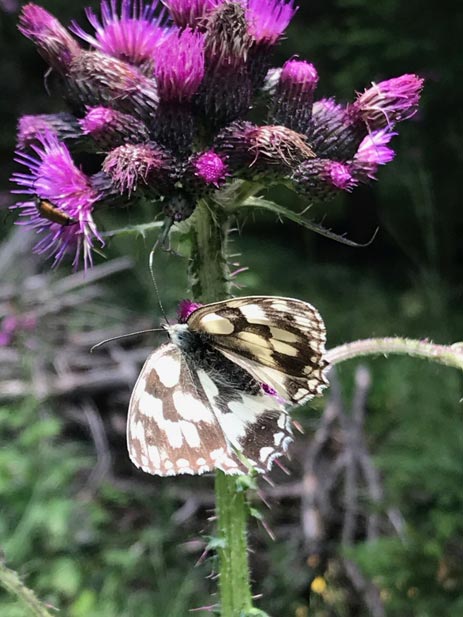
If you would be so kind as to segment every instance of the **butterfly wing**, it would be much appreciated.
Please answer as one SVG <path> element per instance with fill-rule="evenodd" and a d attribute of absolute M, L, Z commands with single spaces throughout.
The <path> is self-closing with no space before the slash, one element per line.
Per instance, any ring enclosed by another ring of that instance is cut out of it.
<path fill-rule="evenodd" d="M 195 369 L 175 345 L 167 344 L 162 346 L 147 359 L 134 388 L 130 402 L 127 429 L 127 439 L 130 458 L 136 466 L 151 474 L 165 476 L 184 473 L 198 474 L 218 468 L 229 474 L 248 473 L 250 466 L 262 472 L 270 468 L 275 458 L 285 453 L 292 438 L 290 421 L 281 402 L 263 391 L 251 395 L 224 384 L 220 377 L 220 370 L 209 371 Z"/>
<path fill-rule="evenodd" d="M 185 358 L 174 344 L 165 344 L 149 356 L 138 378 L 130 400 L 127 427 L 127 440 L 129 455 L 133 463 L 144 471 L 156 475 L 166 476 L 185 473 L 198 474 L 218 468 L 228 473 L 246 473 L 247 469 L 235 454 L 226 439 L 205 391 L 205 387 L 212 387 L 207 380 L 200 381 L 197 373 L 188 366 Z M 209 396 L 214 396 L 215 390 Z"/>
<path fill-rule="evenodd" d="M 324 323 L 318 311 L 311 305 L 302 301 L 290 298 L 259 296 L 249 296 L 205 305 L 191 313 L 187 321 L 189 329 L 208 334 L 212 344 L 228 358 L 246 370 L 259 381 L 270 386 L 286 401 L 292 404 L 301 404 L 321 393 L 328 383 L 325 374 L 327 363 L 324 356 L 326 336 Z"/>

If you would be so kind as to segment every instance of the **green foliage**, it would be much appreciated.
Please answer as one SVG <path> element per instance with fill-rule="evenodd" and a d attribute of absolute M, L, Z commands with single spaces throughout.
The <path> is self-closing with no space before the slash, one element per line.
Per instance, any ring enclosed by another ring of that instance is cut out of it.
<path fill-rule="evenodd" d="M 194 570 L 178 561 L 178 543 L 182 536 L 168 524 L 173 505 L 166 497 L 141 499 L 117 490 L 114 486 L 103 487 L 95 494 L 90 493 L 87 481 L 95 460 L 90 449 L 63 435 L 63 426 L 51 410 L 39 409 L 33 401 L 26 401 L 14 408 L 0 407 L 0 431 L 4 442 L 0 451 L 0 541 L 7 564 L 19 572 L 24 582 L 45 602 L 60 609 L 70 617 L 153 617 L 184 617 L 188 609 L 200 602 L 199 597 L 205 593 L 201 568 Z M 0 614 L 4 617 L 25 617 L 24 608 L 19 608 L 15 599 L 0 590 Z"/>

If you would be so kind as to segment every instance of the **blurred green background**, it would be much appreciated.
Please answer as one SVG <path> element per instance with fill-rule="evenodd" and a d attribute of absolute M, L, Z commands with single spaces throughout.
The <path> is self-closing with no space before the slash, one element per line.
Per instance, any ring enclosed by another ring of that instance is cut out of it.
<path fill-rule="evenodd" d="M 241 292 L 290 295 L 315 303 L 326 320 L 330 347 L 359 337 L 404 335 L 447 343 L 463 340 L 462 225 L 461 191 L 463 127 L 461 64 L 463 5 L 447 0 L 417 1 L 313 0 L 302 5 L 275 57 L 276 66 L 295 53 L 315 63 L 320 75 L 319 95 L 348 99 L 371 82 L 413 71 L 427 79 L 419 115 L 403 125 L 393 143 L 398 157 L 379 173 L 379 181 L 335 202 L 311 208 L 311 217 L 359 242 L 366 242 L 378 226 L 378 236 L 368 248 L 352 249 L 257 213 L 232 238 L 240 264 L 250 269 L 239 277 Z M 125 449 L 123 423 L 129 385 L 86 396 L 85 403 L 103 433 L 103 446 L 85 414 L 78 420 L 83 397 L 72 392 L 40 402 L 32 395 L 0 398 L 0 544 L 5 559 L 41 597 L 70 617 L 185 617 L 191 608 L 215 604 L 214 558 L 201 558 L 208 536 L 213 535 L 211 478 L 150 478 L 132 468 Z M 307 433 L 296 440 L 289 479 L 278 469 L 271 475 L 277 486 L 291 488 L 270 494 L 271 511 L 257 498 L 254 505 L 277 537 L 271 541 L 257 519 L 250 525 L 255 592 L 264 594 L 258 604 L 274 617 L 436 617 L 463 615 L 463 472 L 462 377 L 457 371 L 420 361 L 392 357 L 366 362 L 372 382 L 365 407 L 365 441 L 382 489 L 376 503 L 360 488 L 353 543 L 341 542 L 346 486 L 337 482 L 326 492 L 338 514 L 321 523 L 323 532 L 315 543 L 304 529 L 304 463 L 325 406 L 321 401 L 297 414 Z M 0 125 L 0 238 L 5 248 L 13 230 L 8 178 L 12 172 L 16 119 L 24 113 L 46 113 L 63 109 L 61 102 L 46 96 L 43 80 L 45 66 L 33 48 L 16 30 L 18 3 L 0 1 Z M 76 332 L 114 325 L 115 333 L 127 331 L 138 319 L 157 326 L 159 313 L 148 275 L 135 276 L 129 270 L 109 279 L 93 306 L 66 307 L 59 337 L 51 335 L 55 321 L 40 322 L 35 345 L 18 340 L 20 378 L 34 381 L 34 354 L 46 352 L 50 365 Z M 169 312 L 185 294 L 184 261 L 160 255 L 157 266 L 162 300 Z M 26 277 L 49 276 L 47 265 L 31 258 L 26 245 L 0 285 L 22 288 Z M 355 391 L 356 361 L 338 370 L 340 393 L 332 393 L 332 403 L 347 411 Z M 144 262 L 150 241 L 130 238 L 110 244 L 111 257 L 126 255 Z M 67 24 L 74 17 L 84 24 L 83 3 L 45 2 L 41 3 Z M 334 430 L 321 463 L 328 467 L 344 443 L 346 428 Z M 25 611 L 0 590 L 0 616 L 23 617 Z M 282 192 L 273 196 L 295 210 L 304 206 L 291 193 Z M 367 525 L 373 510 L 382 524 L 374 539 L 368 536 Z M 101 452 L 111 459 L 95 482 L 92 472 L 101 468 Z M 66 265 L 52 275 L 53 282 L 70 273 Z M 126 223 L 121 217 L 105 222 L 108 228 Z M 345 562 L 354 563 L 358 577 L 350 575 Z M 0 287 L 0 301 L 5 305 L 7 292 Z M 146 338 L 143 345 L 155 345 L 157 340 Z"/>

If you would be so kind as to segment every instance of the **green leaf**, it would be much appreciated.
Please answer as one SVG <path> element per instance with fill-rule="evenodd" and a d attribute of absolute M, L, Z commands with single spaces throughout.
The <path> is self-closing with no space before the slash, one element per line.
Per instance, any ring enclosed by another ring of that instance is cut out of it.
<path fill-rule="evenodd" d="M 319 224 L 305 218 L 303 213 L 297 213 L 274 202 L 260 197 L 250 197 L 242 203 L 240 207 L 257 208 L 264 209 L 274 213 L 279 217 L 283 217 L 323 236 L 349 246 L 354 247 L 365 247 L 372 243 L 376 236 L 377 229 L 370 240 L 366 244 L 357 243 L 333 232 Z"/>

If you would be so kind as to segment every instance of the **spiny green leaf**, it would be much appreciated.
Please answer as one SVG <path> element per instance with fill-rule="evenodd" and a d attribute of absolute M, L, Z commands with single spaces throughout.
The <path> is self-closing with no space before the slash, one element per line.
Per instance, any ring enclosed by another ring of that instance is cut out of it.
<path fill-rule="evenodd" d="M 364 244 L 354 242 L 341 235 L 335 233 L 319 224 L 304 217 L 305 209 L 303 214 L 293 211 L 281 205 L 269 200 L 259 197 L 250 197 L 240 205 L 241 207 L 258 208 L 263 209 L 275 213 L 278 217 L 283 217 L 296 223 L 318 234 L 346 245 L 353 247 L 365 247 L 372 243 L 376 235 L 377 229 L 370 240 Z"/>

